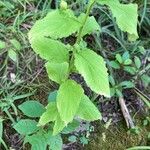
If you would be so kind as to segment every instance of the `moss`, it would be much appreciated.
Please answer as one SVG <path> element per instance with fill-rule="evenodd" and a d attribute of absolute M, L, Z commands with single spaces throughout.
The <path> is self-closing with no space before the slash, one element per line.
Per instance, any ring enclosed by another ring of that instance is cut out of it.
<path fill-rule="evenodd" d="M 103 124 L 97 124 L 96 127 L 96 132 L 92 134 L 90 138 L 91 140 L 88 145 L 86 145 L 84 149 L 87 150 L 124 150 L 127 148 L 139 145 L 147 145 L 148 141 L 147 139 L 148 133 L 149 131 L 150 133 L 150 127 L 147 128 L 142 126 L 141 121 L 139 124 L 138 122 L 138 127 L 140 127 L 141 131 L 138 135 L 134 133 L 129 133 L 126 127 L 123 123 L 121 123 L 118 125 L 114 125 L 109 127 L 109 129 L 105 129 Z"/>

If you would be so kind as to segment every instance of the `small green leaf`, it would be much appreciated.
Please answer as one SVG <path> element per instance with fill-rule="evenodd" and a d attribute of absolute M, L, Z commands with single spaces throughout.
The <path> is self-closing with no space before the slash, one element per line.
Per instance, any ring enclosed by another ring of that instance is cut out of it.
<path fill-rule="evenodd" d="M 92 32 L 100 31 L 100 26 L 99 25 L 93 16 L 89 17 L 88 17 L 83 29 L 82 32 L 81 36 L 83 37 L 84 35 L 94 33 Z M 81 23 L 82 23 L 86 15 L 87 14 L 82 13 L 79 17 L 80 18 L 78 18 Z"/>
<path fill-rule="evenodd" d="M 124 89 L 129 88 L 134 88 L 135 86 L 135 84 L 133 82 L 129 81 L 124 81 L 120 83 L 120 86 L 123 86 Z"/>
<path fill-rule="evenodd" d="M 132 75 L 135 75 L 136 71 L 136 68 L 128 66 L 126 66 L 125 65 L 124 70 Z"/>
<path fill-rule="evenodd" d="M 132 64 L 132 60 L 131 59 L 127 59 L 124 61 L 124 65 L 128 65 Z"/>
<path fill-rule="evenodd" d="M 55 121 L 58 114 L 58 111 L 56 106 L 56 102 L 50 102 L 46 108 L 46 110 L 42 115 L 40 118 L 38 125 L 40 126 L 44 126 L 46 124 L 51 121 Z"/>
<path fill-rule="evenodd" d="M 27 101 L 25 102 L 17 107 L 19 107 L 19 108 L 26 116 L 31 117 L 40 117 L 42 115 L 45 110 L 44 106 L 38 102 L 36 101 Z"/>
<path fill-rule="evenodd" d="M 121 64 L 123 63 L 123 62 L 122 58 L 120 54 L 116 54 L 116 56 L 115 56 L 117 61 Z"/>
<path fill-rule="evenodd" d="M 76 114 L 78 116 L 82 119 L 89 121 L 92 121 L 102 119 L 101 113 L 99 111 L 96 107 L 86 95 L 85 94 L 82 98 L 82 99 L 79 106 L 78 110 Z"/>
<path fill-rule="evenodd" d="M 110 61 L 109 64 L 109 65 L 115 69 L 120 69 L 120 66 L 118 62 L 114 61 Z"/>
<path fill-rule="evenodd" d="M 64 134 L 68 134 L 74 131 L 75 131 L 75 129 L 79 127 L 80 124 L 79 121 L 75 120 L 72 120 L 74 121 L 70 123 L 66 126 L 68 127 L 65 127 L 61 133 Z"/>
<path fill-rule="evenodd" d="M 123 61 L 124 61 L 130 58 L 130 55 L 128 51 L 127 51 L 123 53 L 122 57 Z"/>
<path fill-rule="evenodd" d="M 51 91 L 48 97 L 48 102 L 56 102 L 57 92 L 57 90 L 56 90 L 52 92 Z"/>
<path fill-rule="evenodd" d="M 143 83 L 145 87 L 148 87 L 150 83 L 150 76 L 149 76 L 145 74 L 144 73 L 141 77 Z"/>
<path fill-rule="evenodd" d="M 5 44 L 6 43 L 0 40 L 0 49 L 2 49 L 6 47 Z"/>
<path fill-rule="evenodd" d="M 81 51 L 75 55 L 75 64 L 76 68 L 79 72 L 84 78 L 88 86 L 95 92 L 99 94 L 101 94 L 107 97 L 110 97 L 110 94 L 109 83 L 107 69 L 104 61 L 102 57 L 98 55 L 94 52 L 92 50 L 86 49 Z"/>
<path fill-rule="evenodd" d="M 9 49 L 8 52 L 8 54 L 9 58 L 15 62 L 19 61 L 18 60 L 18 58 L 17 54 L 13 49 Z"/>
<path fill-rule="evenodd" d="M 57 105 L 58 111 L 60 115 L 61 118 L 65 123 L 66 124 L 72 121 L 75 115 L 80 103 L 81 99 L 81 98 L 83 95 L 83 90 L 80 85 L 75 82 L 76 81 L 70 80 L 65 81 L 63 84 L 62 83 L 58 91 L 57 99 L 56 102 L 57 100 Z"/>
<path fill-rule="evenodd" d="M 134 147 L 126 149 L 127 150 L 150 150 L 150 146 L 138 146 Z"/>
<path fill-rule="evenodd" d="M 51 136 L 48 140 L 48 145 L 50 145 L 50 150 L 62 150 L 63 144 L 63 140 L 62 142 L 61 134 L 60 136 L 59 134 L 55 136 Z"/>
<path fill-rule="evenodd" d="M 58 63 L 67 62 L 69 58 L 69 54 L 67 49 L 65 45 L 62 43 L 58 41 L 50 39 L 51 38 L 42 37 L 38 37 L 34 40 L 32 40 L 31 45 L 31 46 L 36 53 L 39 54 L 40 57 L 49 61 Z"/>
<path fill-rule="evenodd" d="M 3 120 L 4 119 L 0 118 L 0 138 L 2 138 L 3 132 Z M 1 145 L 1 141 L 0 143 Z"/>
<path fill-rule="evenodd" d="M 68 74 L 69 70 L 68 72 L 69 64 L 67 62 L 59 63 L 51 63 L 49 62 L 45 64 L 48 75 L 51 80 L 56 82 L 60 84 L 65 81 L 68 77 Z"/>
<path fill-rule="evenodd" d="M 27 119 L 23 119 L 21 120 L 17 123 L 15 124 L 13 128 L 20 134 L 25 135 L 31 134 L 35 132 L 39 129 L 37 126 L 37 122 L 33 120 Z"/>
<path fill-rule="evenodd" d="M 135 64 L 138 69 L 140 68 L 142 64 L 140 59 L 138 58 L 140 57 L 135 56 L 134 59 Z"/>
<path fill-rule="evenodd" d="M 53 129 L 53 135 L 56 135 L 61 132 L 64 128 L 66 126 L 64 121 L 62 121 L 62 118 L 61 120 L 60 115 L 57 115 L 57 117 L 55 121 L 55 123 Z"/>
<path fill-rule="evenodd" d="M 68 141 L 72 142 L 76 142 L 77 141 L 77 137 L 73 135 L 71 135 L 70 137 L 69 135 Z"/>
<path fill-rule="evenodd" d="M 11 39 L 10 42 L 12 44 L 15 49 L 19 51 L 21 49 L 21 45 L 19 41 L 15 39 Z"/>

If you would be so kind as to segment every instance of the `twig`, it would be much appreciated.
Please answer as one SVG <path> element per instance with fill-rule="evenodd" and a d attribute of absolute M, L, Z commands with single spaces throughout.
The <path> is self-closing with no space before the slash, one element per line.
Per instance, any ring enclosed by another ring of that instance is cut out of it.
<path fill-rule="evenodd" d="M 119 102 L 121 109 L 122 112 L 125 120 L 128 128 L 134 128 L 135 126 L 132 119 L 130 115 L 127 107 L 123 98 L 124 97 L 120 97 L 119 100 Z"/>

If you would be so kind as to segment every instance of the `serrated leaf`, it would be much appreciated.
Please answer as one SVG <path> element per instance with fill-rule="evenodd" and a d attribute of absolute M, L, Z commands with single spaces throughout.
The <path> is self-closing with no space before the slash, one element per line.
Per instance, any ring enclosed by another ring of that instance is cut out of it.
<path fill-rule="evenodd" d="M 35 134 L 34 134 L 30 136 L 26 136 L 24 140 L 24 145 L 26 143 L 30 143 L 31 145 L 31 150 L 46 150 L 47 146 L 47 140 L 48 140 L 45 134 L 39 133 Z"/>
<path fill-rule="evenodd" d="M 81 26 L 81 24 L 78 20 L 74 15 L 72 10 L 68 9 L 63 11 L 64 10 L 57 10 L 59 9 L 52 11 L 48 13 L 46 17 L 36 22 L 32 28 L 29 33 L 29 39 L 30 41 L 37 38 L 37 37 L 42 36 L 42 37 L 47 36 L 54 38 L 59 38 L 66 37 L 77 31 L 78 31 Z"/>
<path fill-rule="evenodd" d="M 62 150 L 63 143 L 62 139 L 60 135 L 55 135 L 57 136 L 52 136 L 48 139 L 48 143 L 50 146 L 50 150 Z"/>
<path fill-rule="evenodd" d="M 69 58 L 68 50 L 67 50 L 66 46 L 62 43 L 60 42 L 49 38 L 43 37 L 39 36 L 41 37 L 38 37 L 34 40 L 31 41 L 31 46 L 36 53 L 39 54 L 40 57 L 49 61 L 54 62 L 60 63 L 63 62 L 67 62 Z"/>
<path fill-rule="evenodd" d="M 12 127 L 20 134 L 25 135 L 31 134 L 35 132 L 39 129 L 37 126 L 37 122 L 33 120 L 27 119 L 23 119 L 21 120 Z"/>
<path fill-rule="evenodd" d="M 81 36 L 83 37 L 84 35 L 89 34 L 90 34 L 96 31 L 100 31 L 100 26 L 99 25 L 93 16 L 89 17 L 88 17 L 83 29 L 82 32 Z M 81 23 L 82 23 L 86 15 L 87 14 L 82 13 L 78 18 Z"/>
<path fill-rule="evenodd" d="M 80 117 L 80 118 L 88 121 L 92 121 L 100 119 L 102 119 L 101 113 L 99 111 L 96 107 L 86 95 L 83 96 L 81 101 L 76 115 Z"/>
<path fill-rule="evenodd" d="M 64 134 L 68 134 L 74 131 L 75 131 L 75 129 L 79 127 L 80 124 L 79 121 L 75 120 L 72 120 L 74 121 L 70 123 L 66 126 L 68 127 L 65 127 L 61 133 Z"/>
<path fill-rule="evenodd" d="M 56 106 L 56 102 L 50 102 L 46 108 L 46 110 L 42 115 L 40 118 L 38 125 L 43 126 L 49 122 L 51 121 L 55 121 L 56 118 L 58 114 L 58 111 Z"/>
<path fill-rule="evenodd" d="M 75 81 L 72 80 L 68 80 L 66 81 L 62 84 L 61 85 L 58 91 L 57 100 L 57 107 L 61 118 L 65 123 L 66 124 L 72 121 L 75 115 L 80 103 L 81 99 L 81 98 L 83 95 L 83 90 L 80 85 L 75 82 Z"/>
<path fill-rule="evenodd" d="M 69 73 L 68 67 L 69 69 L 69 64 L 67 62 L 59 63 L 51 63 L 49 62 L 45 64 L 48 75 L 51 80 L 56 82 L 60 84 L 65 81 L 68 77 L 68 71 Z"/>
<path fill-rule="evenodd" d="M 18 106 L 19 108 L 24 114 L 25 115 L 29 117 L 40 117 L 43 113 L 45 110 L 44 106 L 38 102 L 36 101 L 32 101 L 34 100 L 30 101 L 27 101 L 22 104 Z"/>
<path fill-rule="evenodd" d="M 75 64 L 76 68 L 79 72 L 84 78 L 88 86 L 95 92 L 99 94 L 101 94 L 105 96 L 110 97 L 110 93 L 108 77 L 107 69 L 104 61 L 102 57 L 98 55 L 94 52 L 88 49 L 81 51 L 75 55 Z"/>
<path fill-rule="evenodd" d="M 57 117 L 55 121 L 55 123 L 53 129 L 53 135 L 56 135 L 61 132 L 64 128 L 66 126 L 64 121 L 62 121 L 62 118 L 61 120 L 60 115 L 57 115 Z"/>
<path fill-rule="evenodd" d="M 137 4 L 122 4 L 118 1 L 120 0 L 97 0 L 97 2 L 103 5 L 108 5 L 111 10 L 114 18 L 115 16 L 116 20 L 116 21 L 120 29 L 125 32 L 128 32 L 130 36 L 129 35 L 129 40 L 136 40 L 138 37 L 137 29 L 138 17 L 138 8 Z"/>

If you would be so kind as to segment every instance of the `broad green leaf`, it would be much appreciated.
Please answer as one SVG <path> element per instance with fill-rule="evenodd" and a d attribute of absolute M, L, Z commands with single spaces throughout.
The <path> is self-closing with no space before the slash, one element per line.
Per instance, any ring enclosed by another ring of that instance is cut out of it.
<path fill-rule="evenodd" d="M 23 119 L 21 120 L 12 127 L 20 134 L 25 135 L 31 134 L 35 132 L 39 129 L 37 126 L 37 122 L 33 120 L 27 119 Z"/>
<path fill-rule="evenodd" d="M 107 69 L 104 61 L 102 57 L 98 55 L 94 52 L 92 50 L 86 49 L 81 51 L 75 55 L 75 64 L 76 68 L 79 72 L 84 78 L 88 86 L 95 92 L 99 94 L 101 94 L 105 96 L 110 97 L 110 93 L 108 77 Z"/>
<path fill-rule="evenodd" d="M 62 150 L 63 142 L 61 136 L 62 135 L 57 134 L 59 135 L 53 136 L 51 136 L 48 140 L 48 145 L 50 145 L 50 150 Z"/>
<path fill-rule="evenodd" d="M 74 121 L 70 123 L 66 126 L 68 127 L 65 127 L 61 133 L 64 134 L 68 134 L 74 131 L 75 131 L 75 129 L 79 127 L 80 124 L 79 121 L 75 120 L 72 120 Z"/>
<path fill-rule="evenodd" d="M 100 31 L 100 26 L 99 25 L 93 16 L 89 17 L 88 17 L 84 27 L 82 31 L 82 34 L 81 35 L 83 36 L 87 34 L 90 34 L 96 31 Z M 78 18 L 81 23 L 82 23 L 86 15 L 87 14 L 82 13 L 79 17 L 80 18 Z"/>
<path fill-rule="evenodd" d="M 45 110 L 44 106 L 38 102 L 36 101 L 32 101 L 34 100 L 30 101 L 27 101 L 20 105 L 19 104 L 19 108 L 24 114 L 25 115 L 29 117 L 40 117 L 43 113 Z"/>
<path fill-rule="evenodd" d="M 59 63 L 51 63 L 49 62 L 45 64 L 48 75 L 51 80 L 56 82 L 60 84 L 65 81 L 68 77 L 69 73 L 68 75 L 69 69 L 68 71 L 69 65 L 67 62 Z"/>
<path fill-rule="evenodd" d="M 111 61 L 110 60 L 109 65 L 115 69 L 120 69 L 120 64 L 116 61 Z"/>
<path fill-rule="evenodd" d="M 42 115 L 40 118 L 38 125 L 40 126 L 44 126 L 46 124 L 51 121 L 55 121 L 58 114 L 57 105 L 56 107 L 56 102 L 50 102 L 46 108 L 46 110 Z"/>
<path fill-rule="evenodd" d="M 59 38 L 66 37 L 77 31 L 78 31 L 81 26 L 81 24 L 78 20 L 77 17 L 75 17 L 72 10 L 68 9 L 66 10 L 54 10 L 48 13 L 46 17 L 36 22 L 32 28 L 29 33 L 29 39 L 30 41 L 37 38 L 37 37 L 42 36 L 42 37 L 47 36 L 54 38 Z"/>
<path fill-rule="evenodd" d="M 137 4 L 122 4 L 118 1 L 120 0 L 97 0 L 97 2 L 103 5 L 107 5 L 111 9 L 113 17 L 117 18 L 116 19 L 116 21 L 119 27 L 122 31 L 130 33 L 129 34 L 129 40 L 133 41 L 137 39 L 138 37 L 137 29 L 138 17 L 138 8 Z"/>
<path fill-rule="evenodd" d="M 46 150 L 47 146 L 47 140 L 48 140 L 46 135 L 42 133 L 36 133 L 38 134 L 34 134 L 30 136 L 26 136 L 24 141 L 24 145 L 26 143 L 30 143 L 31 145 L 31 150 Z"/>
<path fill-rule="evenodd" d="M 83 95 L 83 90 L 81 86 L 74 81 L 72 80 L 68 80 L 66 81 L 62 84 L 61 85 L 58 91 L 57 100 L 57 105 L 58 111 L 60 115 L 61 118 L 65 123 L 66 124 L 72 121 L 75 115 L 80 103 L 81 99 L 81 98 Z"/>
<path fill-rule="evenodd" d="M 0 40 L 0 49 L 2 49 L 6 47 L 5 44 L 6 43 Z"/>
<path fill-rule="evenodd" d="M 102 118 L 101 114 L 97 108 L 85 94 L 81 100 L 78 110 L 76 115 L 80 117 L 80 118 L 88 121 L 92 121 L 100 119 L 102 119 Z"/>
<path fill-rule="evenodd" d="M 62 121 L 62 118 L 61 120 L 60 115 L 58 115 L 55 121 L 55 123 L 53 129 L 53 135 L 56 135 L 62 131 L 65 126 L 66 126 L 64 121 Z"/>
<path fill-rule="evenodd" d="M 132 60 L 131 59 L 127 59 L 124 61 L 124 65 L 128 65 L 132 64 Z"/>
<path fill-rule="evenodd" d="M 32 40 L 31 45 L 31 46 L 36 53 L 39 54 L 40 57 L 49 61 L 61 63 L 61 62 L 65 62 L 68 61 L 69 57 L 68 51 L 66 47 L 63 43 L 60 42 L 49 38 L 43 37 L 38 37 L 34 40 Z"/>

